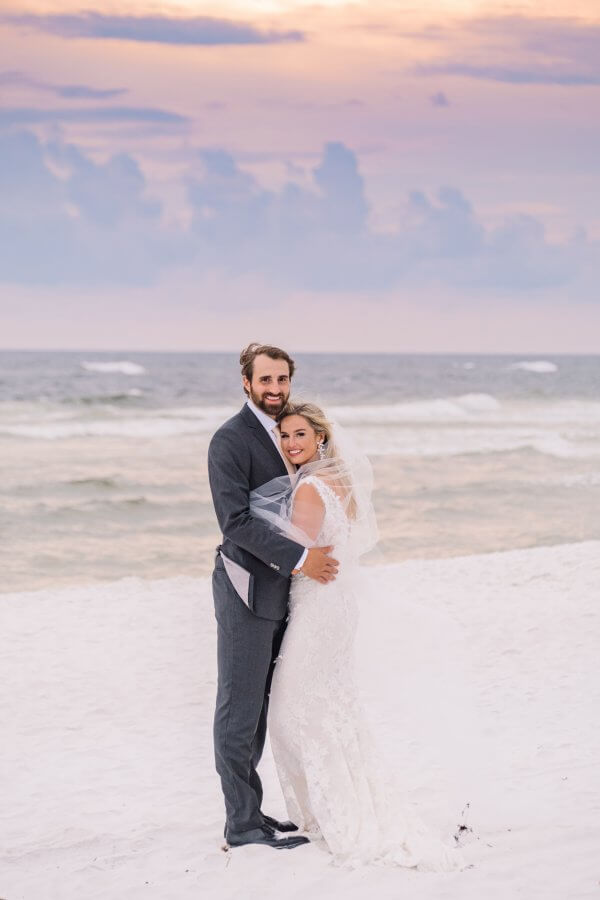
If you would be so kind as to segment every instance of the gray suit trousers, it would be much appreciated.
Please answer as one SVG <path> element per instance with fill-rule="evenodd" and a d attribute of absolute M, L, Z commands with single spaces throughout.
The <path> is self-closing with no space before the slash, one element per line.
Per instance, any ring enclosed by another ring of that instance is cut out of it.
<path fill-rule="evenodd" d="M 215 760 L 225 800 L 226 826 L 230 831 L 238 832 L 260 827 L 263 821 L 260 810 L 263 793 L 261 781 L 256 769 L 263 751 L 267 728 L 268 698 L 275 660 L 278 655 L 286 623 L 257 617 L 247 608 L 234 589 L 225 571 L 222 560 L 217 556 L 213 578 L 213 593 L 217 623 L 218 682 L 214 729 Z"/>

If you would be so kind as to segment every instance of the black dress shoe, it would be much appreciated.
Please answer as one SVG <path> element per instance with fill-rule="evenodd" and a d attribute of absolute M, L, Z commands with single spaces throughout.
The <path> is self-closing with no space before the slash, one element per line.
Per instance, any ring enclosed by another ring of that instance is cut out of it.
<path fill-rule="evenodd" d="M 263 827 L 264 827 L 265 831 L 269 832 L 270 834 L 274 834 L 274 830 L 271 826 L 264 823 Z M 228 828 L 227 824 L 225 824 L 224 829 L 224 838 L 227 839 L 228 832 Z"/>
<path fill-rule="evenodd" d="M 286 832 L 293 832 L 298 831 L 298 826 L 290 821 L 279 821 L 265 814 L 262 814 L 264 823 L 270 828 L 276 831 L 285 833 Z"/>
<path fill-rule="evenodd" d="M 299 835 L 291 837 L 278 838 L 274 833 L 272 829 L 268 827 L 262 828 L 258 828 L 247 831 L 237 833 L 229 831 L 226 832 L 226 839 L 228 844 L 231 848 L 251 844 L 257 844 L 271 847 L 277 849 L 292 849 L 305 843 L 309 843 L 309 839 Z"/>

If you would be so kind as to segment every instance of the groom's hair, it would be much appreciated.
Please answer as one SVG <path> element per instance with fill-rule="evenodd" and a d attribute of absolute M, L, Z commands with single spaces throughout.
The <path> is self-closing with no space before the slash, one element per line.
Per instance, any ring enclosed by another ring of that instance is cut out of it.
<path fill-rule="evenodd" d="M 288 363 L 290 380 L 292 379 L 295 369 L 295 365 L 294 361 L 287 352 L 277 347 L 269 345 L 262 345 L 258 343 L 251 343 L 241 352 L 240 356 L 241 374 L 252 382 L 254 359 L 260 355 L 265 355 L 274 360 L 284 360 Z M 244 388 L 246 395 L 249 392 Z"/>

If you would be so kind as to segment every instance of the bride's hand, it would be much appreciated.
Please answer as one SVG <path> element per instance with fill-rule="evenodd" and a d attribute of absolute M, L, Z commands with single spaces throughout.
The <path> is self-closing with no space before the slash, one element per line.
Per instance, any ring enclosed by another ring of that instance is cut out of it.
<path fill-rule="evenodd" d="M 339 565 L 338 561 L 329 555 L 334 546 L 327 546 L 325 547 L 317 547 L 309 549 L 306 559 L 302 567 L 301 572 L 305 575 L 324 584 L 334 580 L 337 575 Z"/>

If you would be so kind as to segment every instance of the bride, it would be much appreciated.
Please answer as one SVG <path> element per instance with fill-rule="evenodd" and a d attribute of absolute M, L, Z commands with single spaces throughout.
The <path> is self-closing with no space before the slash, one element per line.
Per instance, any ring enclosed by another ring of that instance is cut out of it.
<path fill-rule="evenodd" d="M 275 479 L 250 494 L 250 511 L 279 531 L 308 546 L 333 545 L 340 564 L 337 580 L 323 585 L 297 572 L 292 580 L 289 602 L 289 618 L 271 686 L 269 724 L 272 750 L 290 818 L 314 840 L 320 841 L 339 860 L 350 862 L 379 862 L 439 871 L 460 868 L 463 864 L 457 852 L 435 838 L 414 815 L 392 803 L 393 780 L 380 770 L 361 711 L 355 681 L 353 647 L 358 618 L 359 556 L 376 544 L 377 532 L 371 497 L 372 479 L 369 463 L 315 404 L 303 403 L 288 406 L 280 416 L 281 446 L 288 460 L 299 468 L 294 476 Z"/>

